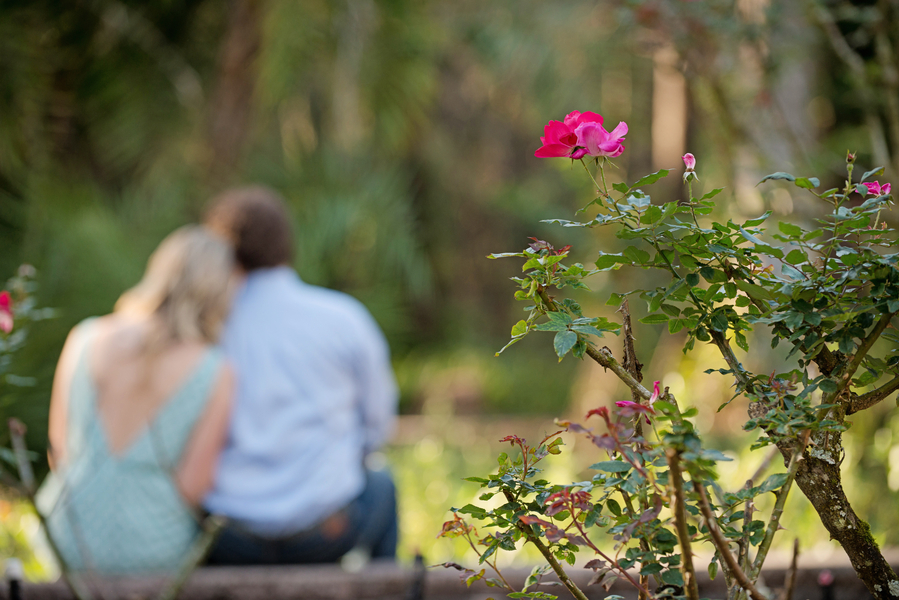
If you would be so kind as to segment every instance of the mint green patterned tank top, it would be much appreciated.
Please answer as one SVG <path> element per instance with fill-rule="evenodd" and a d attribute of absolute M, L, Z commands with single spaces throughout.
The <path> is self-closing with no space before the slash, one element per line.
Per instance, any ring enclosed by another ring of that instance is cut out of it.
<path fill-rule="evenodd" d="M 67 463 L 48 476 L 38 494 L 37 507 L 46 518 L 49 533 L 70 569 L 108 574 L 175 572 L 185 558 L 199 531 L 198 514 L 181 499 L 173 476 L 192 431 L 207 403 L 224 358 L 218 349 L 209 349 L 178 390 L 163 404 L 149 424 L 122 454 L 111 453 L 97 409 L 96 391 L 89 373 L 89 356 L 93 338 L 94 321 L 88 320 L 79 326 L 79 334 L 85 338 L 69 392 L 66 453 Z"/>

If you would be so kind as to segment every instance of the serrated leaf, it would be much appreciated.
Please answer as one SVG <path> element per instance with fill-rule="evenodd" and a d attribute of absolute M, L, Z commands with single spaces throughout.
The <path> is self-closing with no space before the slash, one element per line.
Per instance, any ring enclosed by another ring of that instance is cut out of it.
<path fill-rule="evenodd" d="M 811 178 L 799 177 L 794 180 L 795 185 L 802 188 L 807 189 L 812 189 L 820 185 L 820 181 L 816 178 Z"/>
<path fill-rule="evenodd" d="M 612 185 L 613 189 L 621 193 L 626 194 L 629 190 L 629 188 L 626 183 L 618 182 Z"/>
<path fill-rule="evenodd" d="M 554 349 L 560 360 L 574 347 L 578 340 L 577 334 L 572 331 L 559 331 L 554 338 Z"/>

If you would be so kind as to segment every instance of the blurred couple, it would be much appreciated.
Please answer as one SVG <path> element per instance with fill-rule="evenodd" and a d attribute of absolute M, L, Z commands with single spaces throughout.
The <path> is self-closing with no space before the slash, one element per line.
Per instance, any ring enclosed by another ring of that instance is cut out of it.
<path fill-rule="evenodd" d="M 150 258 L 143 280 L 120 297 L 112 314 L 83 321 L 68 335 L 54 378 L 49 419 L 51 472 L 36 498 L 52 539 L 69 569 L 110 574 L 173 572 L 185 562 L 197 537 L 204 514 L 224 515 L 228 520 L 207 558 L 216 565 L 334 562 L 354 548 L 374 558 L 393 558 L 398 540 L 395 488 L 388 473 L 365 468 L 365 458 L 387 440 L 396 416 L 397 392 L 385 339 L 366 309 L 349 295 L 305 284 L 289 265 L 293 262 L 293 239 L 287 207 L 279 195 L 266 187 L 248 187 L 228 191 L 211 201 L 203 226 L 184 226 L 167 237 Z"/>

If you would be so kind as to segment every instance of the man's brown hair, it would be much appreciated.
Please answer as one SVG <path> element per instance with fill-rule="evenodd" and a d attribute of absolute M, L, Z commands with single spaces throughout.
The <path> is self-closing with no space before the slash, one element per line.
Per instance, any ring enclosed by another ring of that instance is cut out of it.
<path fill-rule="evenodd" d="M 288 210 L 282 196 L 266 186 L 255 185 L 227 190 L 214 198 L 209 203 L 204 221 L 207 227 L 230 242 L 234 246 L 236 259 L 246 271 L 289 264 L 293 258 L 293 238 Z"/>

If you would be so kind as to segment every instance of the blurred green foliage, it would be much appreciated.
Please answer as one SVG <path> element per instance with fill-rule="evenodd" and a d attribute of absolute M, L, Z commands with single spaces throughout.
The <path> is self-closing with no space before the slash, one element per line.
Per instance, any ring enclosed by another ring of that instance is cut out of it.
<path fill-rule="evenodd" d="M 14 373 L 37 378 L 36 387 L 3 389 L 0 416 L 20 416 L 29 426 L 28 445 L 40 452 L 46 445 L 46 414 L 53 369 L 67 331 L 84 317 L 109 311 L 119 294 L 138 280 L 151 249 L 173 228 L 199 217 L 206 199 L 227 185 L 260 181 L 283 192 L 294 214 L 298 248 L 297 269 L 304 280 L 348 291 L 367 304 L 391 340 L 405 411 L 559 414 L 590 400 L 591 374 L 575 360 L 546 366 L 547 347 L 527 342 L 494 359 L 521 311 L 511 301 L 516 267 L 484 259 L 488 253 L 520 249 L 529 235 L 557 243 L 559 229 L 534 222 L 574 211 L 588 192 L 578 172 L 532 157 L 545 122 L 574 110 L 598 110 L 613 124 L 625 119 L 630 128 L 616 181 L 653 168 L 653 143 L 667 134 L 652 124 L 660 50 L 673 49 L 673 68 L 685 81 L 685 140 L 710 182 L 720 173 L 733 183 L 720 197 L 719 209 L 754 217 L 770 207 L 780 214 L 794 212 L 791 192 L 758 193 L 740 177 L 769 171 L 767 161 L 813 164 L 837 178 L 843 157 L 821 158 L 851 147 L 867 165 L 876 154 L 856 85 L 799 2 L 577 0 L 563 4 L 524 0 L 484 3 L 471 0 L 260 0 L 257 21 L 236 24 L 231 17 L 253 0 L 6 0 L 0 4 L 0 281 L 24 261 L 36 265 L 41 283 L 39 306 L 57 307 L 60 317 L 34 325 L 28 346 L 16 358 Z M 864 465 L 866 492 L 858 502 L 898 501 L 899 478 L 888 464 L 894 439 L 886 407 L 856 420 L 856 427 L 877 444 L 861 446 L 845 463 Z M 214 126 L 228 100 L 226 62 L 236 31 L 250 31 L 251 62 L 236 88 L 246 88 L 247 123 L 232 118 L 238 159 L 223 165 Z M 637 325 L 637 350 L 652 377 L 668 375 L 695 391 L 693 372 L 710 366 L 659 343 L 655 329 Z M 872 34 L 874 25 L 846 8 L 838 23 L 870 66 L 872 84 L 880 84 Z M 748 446 L 735 434 L 744 406 L 730 407 L 736 417 L 716 417 L 714 433 L 727 448 Z M 619 274 L 611 273 L 578 301 L 603 306 Z M 582 255 L 593 231 L 565 232 L 574 257 L 586 264 L 596 258 Z M 716 406 L 729 396 L 727 388 L 703 389 L 696 401 Z M 899 532 L 899 517 L 885 516 L 873 529 Z M 682 192 L 677 186 L 659 189 L 653 202 L 670 201 Z M 779 359 L 773 355 L 747 357 L 759 372 Z M 812 218 L 796 204 L 795 219 Z"/>

